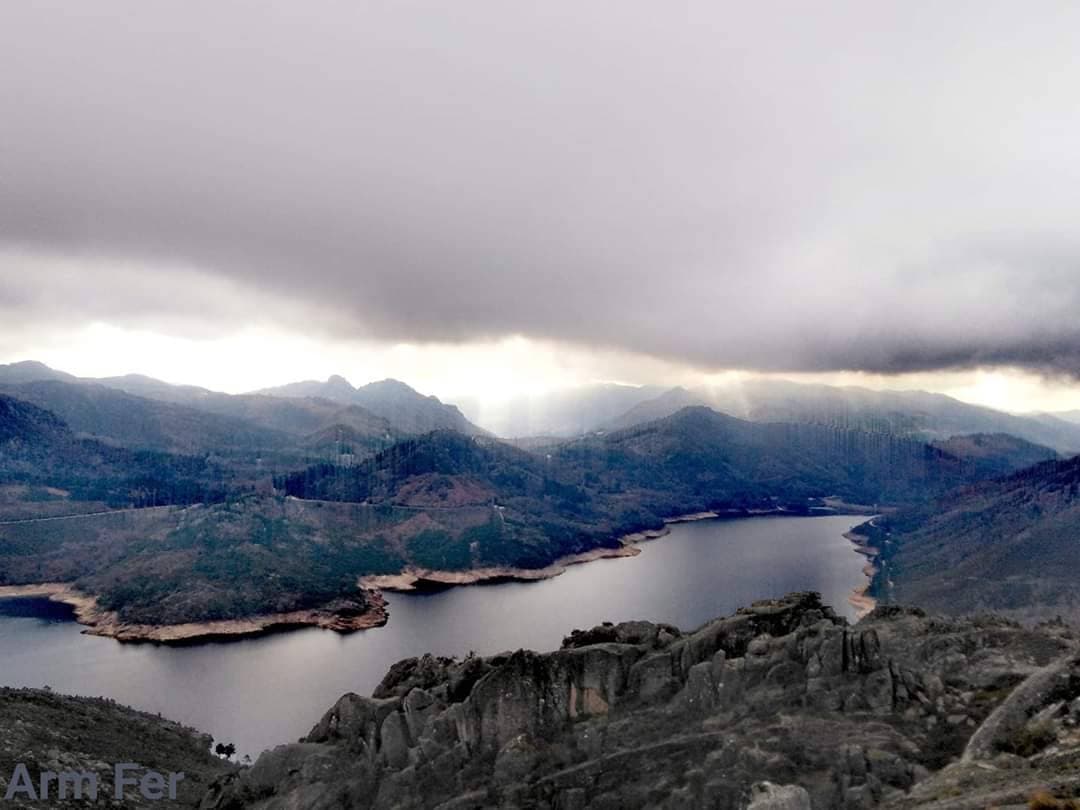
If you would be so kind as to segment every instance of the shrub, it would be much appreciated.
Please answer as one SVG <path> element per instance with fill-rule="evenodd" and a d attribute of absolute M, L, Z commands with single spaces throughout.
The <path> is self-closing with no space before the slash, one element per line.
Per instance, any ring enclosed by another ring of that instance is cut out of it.
<path fill-rule="evenodd" d="M 1000 746 L 1003 751 L 1025 757 L 1029 757 L 1043 750 L 1057 739 L 1057 735 L 1052 724 L 1048 720 L 1034 724 L 1029 724 L 1017 731 L 1015 735 Z"/>
<path fill-rule="evenodd" d="M 1080 801 L 1074 798 L 1066 799 L 1061 799 L 1054 797 L 1049 791 L 1041 790 L 1031 796 L 1028 801 L 1029 810 L 1080 810 Z"/>

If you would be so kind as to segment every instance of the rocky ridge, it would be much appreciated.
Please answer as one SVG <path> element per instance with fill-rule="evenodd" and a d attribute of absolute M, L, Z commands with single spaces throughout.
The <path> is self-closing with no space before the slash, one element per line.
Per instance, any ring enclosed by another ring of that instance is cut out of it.
<path fill-rule="evenodd" d="M 202 808 L 306 808 L 531 808 L 553 810 L 584 808 L 867 808 L 889 803 L 908 806 L 957 797 L 949 774 L 968 767 L 989 774 L 1039 767 L 1028 759 L 1047 750 L 1027 750 L 1031 718 L 1054 706 L 1050 725 L 1067 745 L 1072 691 L 1080 696 L 1080 684 L 1046 672 L 1071 672 L 1078 645 L 1069 629 L 1055 624 L 1031 629 L 997 618 L 939 620 L 913 608 L 881 607 L 852 627 L 810 592 L 755 604 L 688 633 L 667 625 L 631 622 L 573 632 L 555 653 L 515 652 L 456 660 L 427 656 L 395 664 L 371 699 L 348 693 L 334 705 L 302 741 L 264 753 L 250 769 L 219 779 L 203 800 Z M 965 756 L 965 749 L 982 734 L 981 753 Z M 977 797 L 978 787 L 967 786 L 964 795 Z M 1055 688 L 1039 687 L 1049 677 Z"/>

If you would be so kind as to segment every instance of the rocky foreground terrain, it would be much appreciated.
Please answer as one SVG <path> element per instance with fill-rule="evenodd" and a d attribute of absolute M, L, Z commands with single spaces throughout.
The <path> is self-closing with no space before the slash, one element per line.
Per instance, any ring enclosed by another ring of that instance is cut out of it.
<path fill-rule="evenodd" d="M 332 808 L 546 808 L 744 808 L 786 810 L 887 807 L 977 808 L 1034 802 L 1046 808 L 1080 791 L 1080 646 L 1070 628 L 1054 623 L 1031 629 L 1000 619 L 938 619 L 914 609 L 884 607 L 851 627 L 812 593 L 756 604 L 687 634 L 667 625 L 633 622 L 574 632 L 557 652 L 542 654 L 524 651 L 456 660 L 422 657 L 394 665 L 371 699 L 348 693 L 319 721 L 304 740 L 264 753 L 251 768 L 220 776 L 200 804 L 207 810 L 328 810 Z"/>

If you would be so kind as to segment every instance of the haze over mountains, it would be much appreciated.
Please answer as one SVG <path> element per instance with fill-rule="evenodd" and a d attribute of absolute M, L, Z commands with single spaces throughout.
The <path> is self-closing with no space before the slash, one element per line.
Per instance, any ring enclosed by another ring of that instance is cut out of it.
<path fill-rule="evenodd" d="M 335 375 L 324 382 L 305 381 L 262 390 L 256 393 L 268 396 L 292 398 L 320 398 L 340 403 L 359 406 L 393 423 L 395 428 L 403 432 L 416 434 L 439 430 L 454 430 L 470 435 L 484 433 L 464 417 L 455 405 L 444 404 L 435 396 L 423 397 L 405 383 L 391 379 L 374 382 L 355 388 L 341 376 Z"/>
<path fill-rule="evenodd" d="M 402 437 L 439 429 L 457 430 L 471 435 L 483 432 L 466 420 L 455 407 L 442 404 L 437 398 L 422 396 L 405 384 L 389 380 L 355 389 L 339 377 L 324 383 L 302 383 L 285 387 L 279 395 L 264 393 L 229 395 L 193 386 L 173 385 L 141 375 L 89 379 L 75 377 L 37 363 L 19 363 L 0 367 L 0 391 L 33 403 L 59 414 L 74 431 L 108 441 L 174 452 L 260 451 L 300 458 L 341 445 L 366 455 Z"/>
<path fill-rule="evenodd" d="M 494 405 L 472 403 L 465 409 L 476 421 L 497 435 L 507 437 L 574 437 L 609 426 L 637 405 L 663 395 L 666 389 L 660 386 L 651 385 L 637 386 L 608 383 L 588 385 L 529 396 L 518 396 Z M 673 413 L 675 409 L 657 415 L 666 416 Z M 696 401 L 686 404 L 702 404 Z"/>
<path fill-rule="evenodd" d="M 665 389 L 655 386 L 594 385 L 526 398 L 514 398 L 500 407 L 475 414 L 495 435 L 568 438 L 599 430 L 617 430 L 668 416 L 688 406 L 702 405 L 749 421 L 812 423 L 897 433 L 933 440 L 974 433 L 1005 433 L 1070 454 L 1080 452 L 1080 419 L 1075 412 L 1016 415 L 969 403 L 941 394 L 918 391 L 897 391 L 798 383 L 782 380 L 750 379 L 721 386 Z"/>
<path fill-rule="evenodd" d="M 1067 411 L 1062 411 L 1051 413 L 1042 414 L 1040 415 L 1049 417 L 1053 419 L 1058 419 L 1080 424 L 1080 410 L 1071 410 Z"/>
<path fill-rule="evenodd" d="M 118 397 L 110 391 L 192 409 L 219 417 L 246 420 L 252 427 L 281 434 L 327 439 L 336 434 L 375 450 L 398 437 L 448 429 L 471 435 L 493 434 L 502 437 L 573 438 L 593 432 L 617 430 L 668 416 L 686 407 L 700 405 L 750 421 L 808 423 L 909 435 L 928 441 L 975 433 L 1008 434 L 1068 455 L 1080 452 L 1080 412 L 1011 414 L 934 393 L 830 386 L 761 379 L 697 389 L 598 384 L 509 399 L 495 407 L 469 407 L 476 420 L 469 420 L 458 407 L 419 393 L 403 382 L 388 379 L 355 387 L 338 374 L 325 381 L 308 380 L 235 396 L 189 385 L 175 385 L 141 375 L 83 379 L 32 361 L 0 366 L 0 389 L 56 411 L 78 432 L 127 440 L 142 431 L 146 447 L 181 450 L 179 438 L 160 435 L 169 423 L 193 417 L 189 410 L 165 409 Z M 229 441 L 275 447 L 285 436 L 265 433 L 245 437 L 245 430 Z M 109 410 L 122 404 L 124 408 L 150 412 L 143 418 L 110 419 Z M 208 419 L 207 429 L 225 434 L 238 428 L 235 422 Z"/>

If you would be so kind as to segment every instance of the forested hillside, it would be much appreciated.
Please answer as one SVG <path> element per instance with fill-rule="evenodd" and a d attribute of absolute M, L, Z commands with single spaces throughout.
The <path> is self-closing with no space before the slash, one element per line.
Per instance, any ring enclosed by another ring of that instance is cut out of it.
<path fill-rule="evenodd" d="M 464 536 L 445 546 L 454 568 L 500 563 L 528 567 L 545 565 L 560 556 L 614 543 L 617 534 L 658 527 L 665 518 L 703 510 L 734 512 L 784 510 L 804 514 L 823 497 L 835 495 L 855 503 L 901 503 L 917 501 L 969 480 L 970 468 L 944 452 L 904 438 L 806 425 L 770 425 L 750 423 L 700 408 L 690 408 L 662 421 L 601 437 L 591 437 L 534 454 L 490 439 L 440 431 L 402 442 L 368 460 L 347 466 L 322 464 L 276 479 L 277 489 L 296 498 L 403 506 L 426 510 L 434 517 L 457 509 L 490 506 L 502 517 L 483 542 L 472 544 Z"/>
<path fill-rule="evenodd" d="M 604 491 L 637 490 L 663 510 L 688 506 L 706 508 L 759 505 L 770 498 L 797 505 L 809 498 L 835 494 L 858 503 L 897 502 L 922 498 L 968 480 L 966 471 L 955 457 L 915 440 L 893 434 L 807 424 L 758 423 L 741 420 L 699 406 L 684 408 L 672 416 L 632 428 L 563 445 L 554 452 L 552 458 L 580 475 L 582 481 Z"/>
<path fill-rule="evenodd" d="M 968 435 L 958 436 L 932 442 L 933 446 L 957 458 L 979 478 L 999 477 L 1047 461 L 1058 459 L 1058 454 L 1048 447 L 1030 442 L 1008 434 L 998 433 L 991 434 L 979 433 Z"/>
<path fill-rule="evenodd" d="M 204 456 L 189 456 L 117 447 L 93 440 L 77 438 L 60 417 L 34 405 L 0 394 L 0 497 L 0 516 L 5 515 L 7 503 L 29 500 L 43 504 L 70 501 L 100 504 L 103 509 L 219 501 L 228 495 L 242 492 L 248 485 L 237 472 Z"/>
<path fill-rule="evenodd" d="M 1075 572 L 1080 569 L 1080 457 L 1065 461 L 1048 461 L 1002 479 L 977 484 L 938 500 L 873 521 L 874 525 L 861 529 L 880 550 L 881 571 L 875 579 L 874 593 L 887 600 L 917 604 L 952 614 L 991 609 L 1022 618 L 1080 617 L 1080 585 Z"/>
<path fill-rule="evenodd" d="M 276 397 L 322 398 L 343 404 L 357 405 L 386 420 L 399 432 L 405 434 L 421 434 L 436 430 L 451 430 L 470 435 L 480 435 L 486 433 L 467 420 L 456 406 L 444 403 L 434 396 L 424 396 L 405 383 L 391 378 L 354 387 L 342 377 L 335 375 L 325 381 L 302 381 L 264 390 L 258 393 Z"/>

